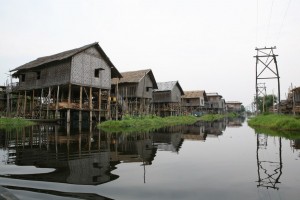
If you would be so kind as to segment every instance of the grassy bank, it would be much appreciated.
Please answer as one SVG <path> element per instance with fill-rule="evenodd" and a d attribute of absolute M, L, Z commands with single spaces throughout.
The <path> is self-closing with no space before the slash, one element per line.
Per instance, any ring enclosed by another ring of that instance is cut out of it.
<path fill-rule="evenodd" d="M 238 117 L 239 115 L 235 113 L 229 113 L 227 114 L 207 114 L 200 117 L 200 120 L 205 121 L 216 121 L 227 117 L 230 118 Z"/>
<path fill-rule="evenodd" d="M 267 128 L 275 130 L 284 130 L 291 131 L 300 130 L 300 118 L 298 117 L 287 115 L 280 115 L 274 114 L 270 114 L 268 115 L 259 115 L 255 117 L 248 120 L 248 125 L 252 127 L 260 127 Z"/>
<path fill-rule="evenodd" d="M 179 125 L 183 125 L 194 124 L 197 120 L 198 122 L 199 118 L 192 116 L 176 116 L 164 117 L 164 118 L 156 116 L 133 117 L 131 117 L 125 116 L 123 120 L 117 121 L 111 121 L 113 120 L 103 122 L 100 124 L 98 124 L 98 128 L 99 128 L 105 131 L 112 132 L 123 132 L 144 131 L 148 131 L 156 129 L 163 127 Z"/>
<path fill-rule="evenodd" d="M 0 128 L 9 129 L 22 127 L 27 126 L 34 125 L 35 123 L 24 119 L 18 118 L 0 118 Z"/>

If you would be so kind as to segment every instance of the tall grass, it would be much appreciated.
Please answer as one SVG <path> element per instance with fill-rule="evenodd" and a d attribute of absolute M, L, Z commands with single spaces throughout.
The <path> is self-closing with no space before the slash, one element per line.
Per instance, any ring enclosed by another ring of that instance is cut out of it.
<path fill-rule="evenodd" d="M 287 115 L 267 114 L 269 115 L 259 115 L 255 117 L 248 120 L 248 125 L 252 127 L 263 127 L 272 129 L 277 130 L 300 130 L 300 120 L 298 117 Z"/>

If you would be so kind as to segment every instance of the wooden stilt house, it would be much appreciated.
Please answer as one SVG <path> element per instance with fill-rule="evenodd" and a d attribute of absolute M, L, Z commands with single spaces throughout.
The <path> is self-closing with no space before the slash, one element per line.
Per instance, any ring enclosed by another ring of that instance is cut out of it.
<path fill-rule="evenodd" d="M 78 119 L 81 123 L 83 116 L 85 120 L 92 121 L 93 118 L 100 122 L 100 118 L 109 118 L 110 114 L 110 101 L 111 79 L 123 77 L 118 71 L 97 42 L 82 47 L 66 51 L 53 55 L 42 57 L 25 64 L 12 70 L 14 77 L 19 79 L 19 83 L 13 90 L 18 96 L 16 114 L 18 116 L 29 118 L 50 119 L 65 118 L 69 123 L 71 118 Z"/>
<path fill-rule="evenodd" d="M 144 115 L 151 114 L 153 111 L 151 106 L 152 100 L 152 94 L 153 90 L 158 88 L 155 78 L 151 69 L 146 69 L 144 70 L 121 72 L 122 78 L 112 78 L 112 102 L 111 107 L 112 113 L 112 117 L 117 119 L 121 117 L 121 115 L 127 114 L 130 115 Z"/>
<path fill-rule="evenodd" d="M 182 110 L 183 114 L 188 115 L 194 115 L 199 116 L 206 112 L 207 106 L 207 101 L 208 101 L 206 93 L 204 90 L 196 90 L 194 91 L 184 91 L 184 95 L 182 97 Z"/>
<path fill-rule="evenodd" d="M 168 82 L 157 82 L 158 88 L 153 91 L 153 105 L 154 111 L 156 115 L 164 117 L 165 116 L 173 116 L 180 115 L 181 113 L 181 98 L 184 93 L 178 81 L 172 81 Z"/>
<path fill-rule="evenodd" d="M 207 93 L 208 103 L 208 110 L 210 113 L 221 114 L 225 113 L 226 109 L 226 104 L 225 99 L 222 98 L 222 96 L 215 92 L 211 93 Z"/>

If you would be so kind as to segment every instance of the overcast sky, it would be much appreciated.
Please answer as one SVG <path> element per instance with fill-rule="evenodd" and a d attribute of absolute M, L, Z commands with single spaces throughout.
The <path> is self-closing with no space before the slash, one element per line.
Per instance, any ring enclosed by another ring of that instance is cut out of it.
<path fill-rule="evenodd" d="M 255 92 L 255 47 L 276 46 L 276 50 L 281 86 L 281 99 L 285 99 L 289 86 L 300 86 L 300 1 L 291 0 L 158 0 L 36 0 L 0 0 L 0 63 L 1 69 L 0 80 L 2 85 L 6 82 L 8 71 L 37 58 L 57 53 L 97 41 L 120 72 L 151 68 L 157 82 L 171 81 L 178 80 L 184 90 L 204 90 L 208 92 L 217 92 L 224 97 L 226 101 L 242 101 L 244 106 L 249 106 L 253 99 Z M 275 79 L 268 81 L 259 81 L 266 83 L 267 93 L 271 94 L 273 90 L 277 95 L 277 83 Z"/>

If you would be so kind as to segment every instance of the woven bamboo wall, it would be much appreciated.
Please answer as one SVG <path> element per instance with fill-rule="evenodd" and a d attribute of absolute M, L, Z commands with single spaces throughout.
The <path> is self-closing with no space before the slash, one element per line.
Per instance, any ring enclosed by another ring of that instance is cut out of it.
<path fill-rule="evenodd" d="M 86 86 L 89 86 L 98 88 L 109 89 L 111 88 L 111 70 L 107 63 L 102 59 L 100 55 L 94 47 L 91 47 L 85 51 L 80 53 L 76 55 L 72 58 L 71 83 L 74 84 Z M 95 77 L 95 69 L 99 69 L 100 68 L 105 69 L 100 71 L 99 76 L 100 77 Z"/>
<path fill-rule="evenodd" d="M 55 85 L 65 84 L 69 82 L 70 78 L 71 64 L 70 59 L 66 59 L 59 62 L 54 62 L 45 66 L 36 69 L 36 72 L 29 71 L 25 73 L 25 80 L 23 83 L 20 75 L 19 79 L 19 89 L 22 90 L 29 90 L 34 89 L 43 88 Z M 37 72 L 40 72 L 40 79 L 38 79 L 37 74 Z"/>
<path fill-rule="evenodd" d="M 138 97 L 143 98 L 147 98 L 152 99 L 153 84 L 149 76 L 150 75 L 146 75 L 138 84 L 136 95 Z M 151 87 L 148 90 L 147 92 L 147 87 Z"/>

